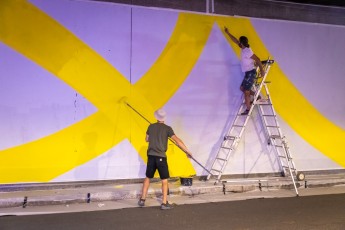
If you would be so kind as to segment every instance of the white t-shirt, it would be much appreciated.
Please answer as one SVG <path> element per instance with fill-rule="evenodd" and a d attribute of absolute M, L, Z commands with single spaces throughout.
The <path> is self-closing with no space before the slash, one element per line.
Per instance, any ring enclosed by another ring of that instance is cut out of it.
<path fill-rule="evenodd" d="M 247 48 L 242 49 L 241 52 L 241 66 L 242 72 L 245 72 L 253 70 L 255 68 L 254 64 L 254 60 L 250 57 L 252 57 L 254 53 L 253 52 L 251 49 L 246 47 Z"/>

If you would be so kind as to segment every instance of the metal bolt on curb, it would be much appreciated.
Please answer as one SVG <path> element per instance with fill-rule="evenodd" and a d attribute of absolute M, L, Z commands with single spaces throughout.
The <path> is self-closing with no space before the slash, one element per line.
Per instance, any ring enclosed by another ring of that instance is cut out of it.
<path fill-rule="evenodd" d="M 29 197 L 25 196 L 24 199 L 22 206 L 24 208 L 26 208 L 27 204 L 27 198 Z"/>
<path fill-rule="evenodd" d="M 90 193 L 87 193 L 87 203 L 90 203 L 91 199 L 91 197 Z"/>

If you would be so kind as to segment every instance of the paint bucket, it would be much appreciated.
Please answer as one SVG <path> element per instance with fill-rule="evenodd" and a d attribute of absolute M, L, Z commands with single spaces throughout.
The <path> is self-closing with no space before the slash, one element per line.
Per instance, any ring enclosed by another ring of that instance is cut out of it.
<path fill-rule="evenodd" d="M 180 177 L 180 181 L 182 186 L 192 186 L 193 182 L 193 178 L 192 177 L 188 177 L 186 178 Z"/>

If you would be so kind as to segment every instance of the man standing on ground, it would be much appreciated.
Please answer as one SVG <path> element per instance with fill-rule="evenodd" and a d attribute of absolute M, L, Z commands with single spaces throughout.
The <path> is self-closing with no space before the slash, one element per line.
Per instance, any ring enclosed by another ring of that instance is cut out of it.
<path fill-rule="evenodd" d="M 170 177 L 168 169 L 167 158 L 166 154 L 167 148 L 168 138 L 170 138 L 183 150 L 188 154 L 191 155 L 190 151 L 187 148 L 180 138 L 175 135 L 173 129 L 169 126 L 164 123 L 166 118 L 166 112 L 162 109 L 158 109 L 154 114 L 155 118 L 157 119 L 157 123 L 151 124 L 149 126 L 146 133 L 146 141 L 149 142 L 148 151 L 147 149 L 148 159 L 146 173 L 146 177 L 143 182 L 142 193 L 140 200 L 139 199 L 138 204 L 141 208 L 145 205 L 145 201 L 147 193 L 150 183 L 150 179 L 152 179 L 157 168 L 162 182 L 162 200 L 161 209 L 164 210 L 170 209 L 173 207 L 167 202 L 168 184 L 168 178 Z"/>
<path fill-rule="evenodd" d="M 255 64 L 259 66 L 261 74 L 261 76 L 264 76 L 265 74 L 262 64 L 260 60 L 253 52 L 249 45 L 247 37 L 243 36 L 240 37 L 239 40 L 232 35 L 226 27 L 225 28 L 225 33 L 229 36 L 231 40 L 237 44 L 242 50 L 241 51 L 241 68 L 245 75 L 240 87 L 240 89 L 244 94 L 246 109 L 245 111 L 240 114 L 243 115 L 248 115 L 251 105 L 250 96 L 256 94 L 251 89 L 253 85 L 256 75 L 256 69 Z"/>

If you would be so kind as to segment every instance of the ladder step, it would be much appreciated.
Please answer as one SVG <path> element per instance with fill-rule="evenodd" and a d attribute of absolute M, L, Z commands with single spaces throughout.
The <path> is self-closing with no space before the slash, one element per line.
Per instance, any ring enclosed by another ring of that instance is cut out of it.
<path fill-rule="evenodd" d="M 255 104 L 260 104 L 260 103 L 264 104 L 270 102 L 268 100 L 270 99 L 260 98 L 258 99 L 257 97 L 257 101 L 256 99 Z M 254 104 L 254 101 L 253 102 Z"/>
<path fill-rule="evenodd" d="M 289 169 L 289 168 L 294 171 L 297 169 L 291 167 L 291 169 L 290 167 L 286 166 L 282 166 L 283 168 L 288 169 Z"/>
<path fill-rule="evenodd" d="M 219 157 L 215 158 L 218 160 L 227 161 L 227 159 L 221 158 L 217 158 Z"/>
<path fill-rule="evenodd" d="M 270 138 L 275 139 L 281 139 L 283 138 L 279 135 L 271 135 Z"/>
<path fill-rule="evenodd" d="M 244 125 L 233 125 L 233 127 L 244 127 Z"/>
<path fill-rule="evenodd" d="M 264 65 L 268 64 L 269 65 L 274 63 L 274 60 L 264 60 L 260 62 Z"/>
<path fill-rule="evenodd" d="M 226 136 L 225 135 L 224 140 L 235 140 L 236 138 L 236 136 Z"/>
<path fill-rule="evenodd" d="M 223 171 L 220 170 L 212 169 L 210 170 L 215 171 L 221 173 Z"/>
<path fill-rule="evenodd" d="M 261 116 L 268 117 L 276 117 L 276 115 L 263 115 Z"/>
<path fill-rule="evenodd" d="M 221 148 L 230 150 L 231 148 L 230 147 L 226 147 L 222 146 Z"/>
<path fill-rule="evenodd" d="M 266 125 L 267 128 L 279 128 L 279 126 L 273 125 Z"/>
<path fill-rule="evenodd" d="M 272 106 L 273 104 L 272 103 L 268 103 L 264 102 L 263 103 L 257 102 L 256 104 L 260 105 L 261 106 Z"/>
<path fill-rule="evenodd" d="M 292 158 L 291 157 L 287 157 L 279 155 L 278 157 L 283 158 L 287 158 L 288 160 L 292 160 Z"/>

